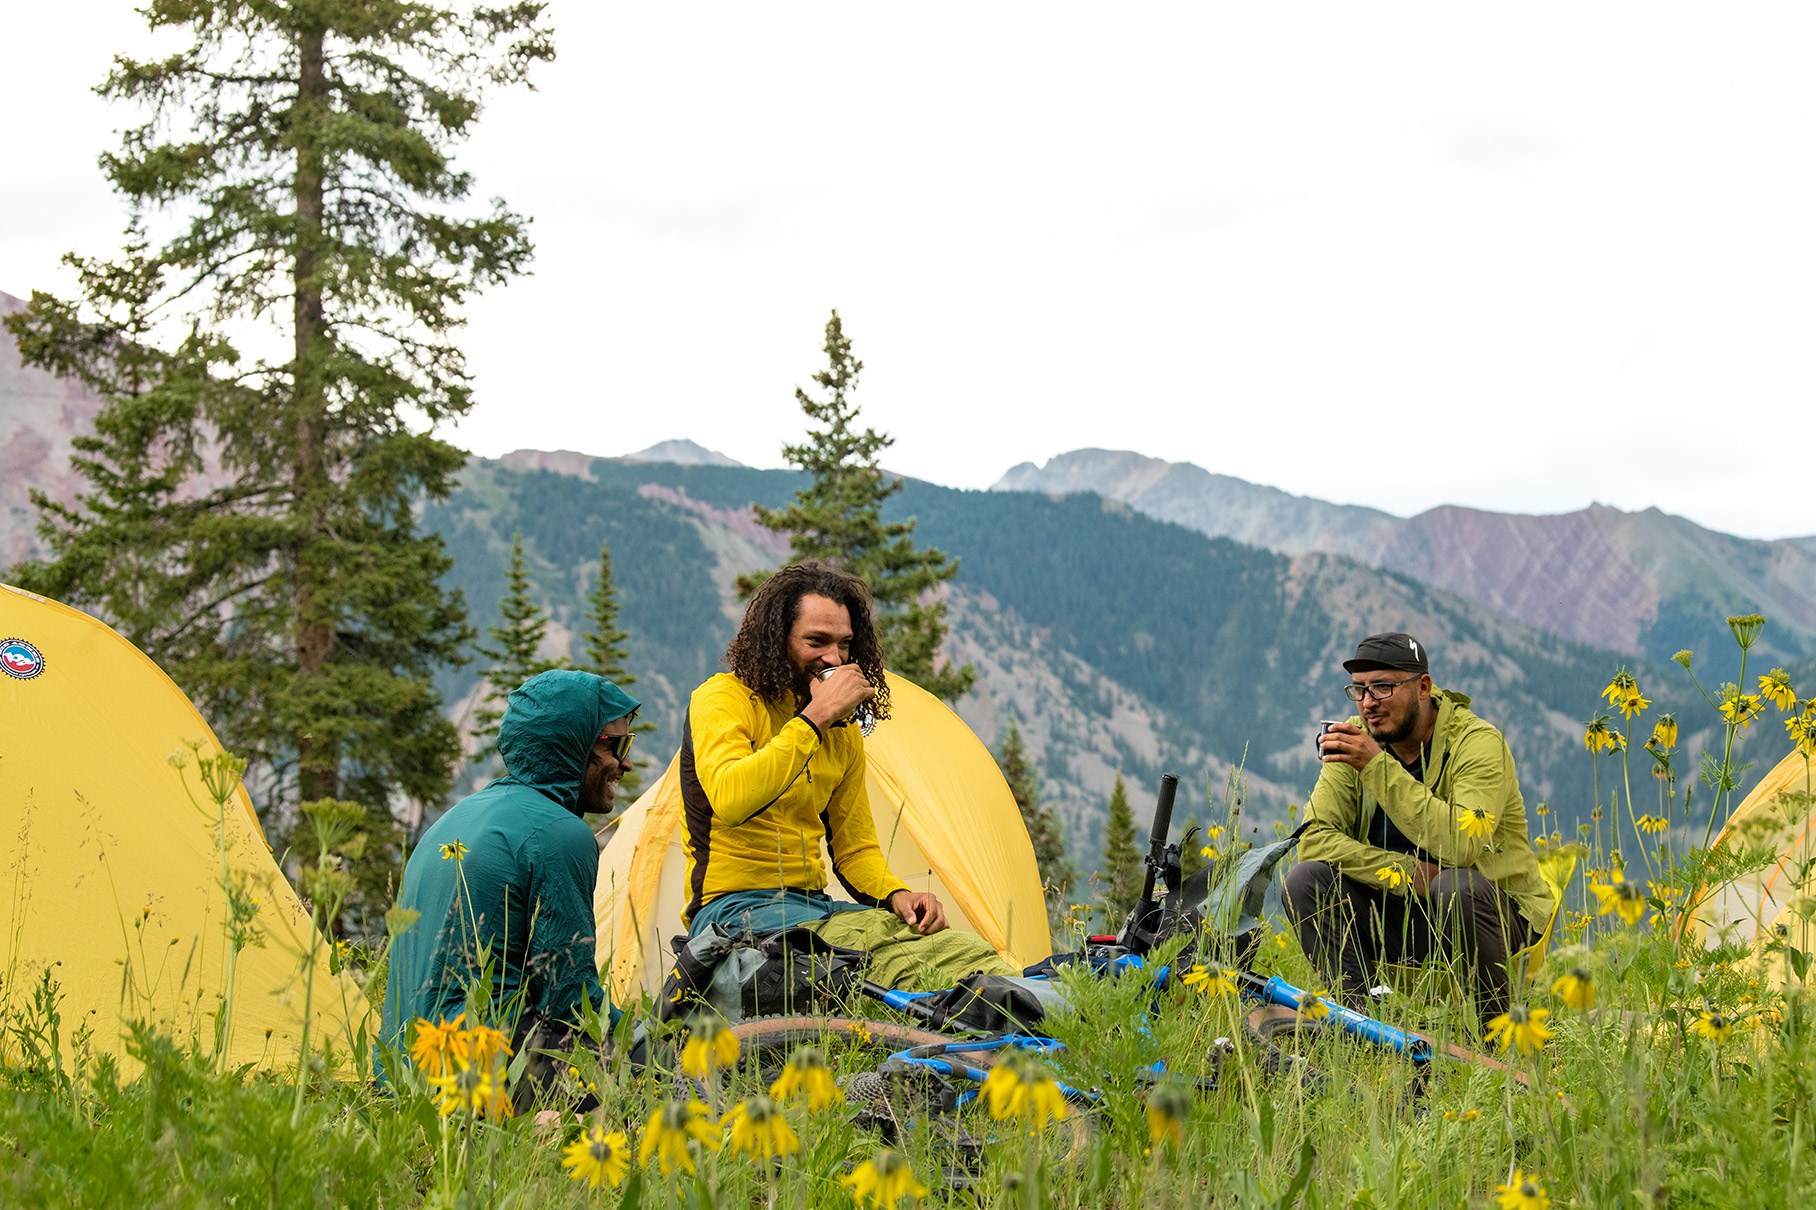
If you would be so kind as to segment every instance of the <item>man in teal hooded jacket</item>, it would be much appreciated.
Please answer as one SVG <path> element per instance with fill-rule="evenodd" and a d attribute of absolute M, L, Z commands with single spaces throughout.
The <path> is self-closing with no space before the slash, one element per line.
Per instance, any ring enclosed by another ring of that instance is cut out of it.
<path fill-rule="evenodd" d="M 605 1001 L 595 965 L 593 904 L 599 847 L 582 814 L 609 812 L 616 783 L 628 767 L 629 726 L 640 704 L 607 679 L 577 670 L 556 670 L 534 676 L 510 694 L 497 741 L 507 774 L 455 805 L 426 831 L 407 863 L 397 906 L 419 914 L 415 924 L 393 944 L 383 1015 L 384 1037 L 407 1051 L 410 1025 L 419 1018 L 439 1024 L 465 1011 L 469 984 L 489 965 L 491 1001 L 502 1022 L 516 1021 L 515 1046 L 540 1025 L 557 1030 Z"/>

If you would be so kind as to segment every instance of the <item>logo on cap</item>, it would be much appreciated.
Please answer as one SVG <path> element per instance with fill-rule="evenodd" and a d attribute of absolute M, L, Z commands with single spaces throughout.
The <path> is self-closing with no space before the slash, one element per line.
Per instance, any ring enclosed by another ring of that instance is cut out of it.
<path fill-rule="evenodd" d="M 21 638 L 14 637 L 0 640 L 0 670 L 13 679 L 28 680 L 35 678 L 45 670 L 45 660 L 43 654 L 31 643 Z"/>

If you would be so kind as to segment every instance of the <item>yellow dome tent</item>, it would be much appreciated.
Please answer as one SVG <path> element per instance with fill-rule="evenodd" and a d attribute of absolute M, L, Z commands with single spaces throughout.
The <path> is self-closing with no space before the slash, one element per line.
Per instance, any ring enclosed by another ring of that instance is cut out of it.
<path fill-rule="evenodd" d="M 142 1022 L 211 1053 L 228 981 L 229 885 L 250 916 L 251 939 L 233 961 L 231 1030 L 224 1057 L 228 1066 L 294 1067 L 302 1040 L 305 994 L 310 997 L 310 1046 L 328 1043 L 344 1059 L 372 1032 L 369 1005 L 356 984 L 327 970 L 327 947 L 273 860 L 248 796 L 238 784 L 220 808 L 199 782 L 197 760 L 219 752 L 218 740 L 185 695 L 152 661 L 111 628 L 71 607 L 0 584 L 0 871 L 0 1010 L 20 1014 L 47 973 L 60 993 L 65 1059 L 73 1033 L 85 1030 L 92 1051 L 124 1057 L 128 1022 Z"/>
<path fill-rule="evenodd" d="M 953 927 L 975 931 L 1014 964 L 1027 966 L 1051 954 L 1043 889 L 1030 842 L 1018 808 L 990 752 L 958 716 L 936 698 L 893 673 L 889 677 L 892 713 L 866 741 L 869 798 L 878 836 L 893 871 L 914 891 L 931 890 L 940 897 Z M 615 1003 L 628 1004 L 643 990 L 655 997 L 673 961 L 670 939 L 683 932 L 680 916 L 686 902 L 680 822 L 682 808 L 677 757 L 662 776 L 626 811 L 601 856 L 595 903 L 598 957 Z M 847 898 L 835 878 L 826 890 L 836 897 Z"/>
<path fill-rule="evenodd" d="M 1760 867 L 1711 890 L 1698 890 L 1692 925 L 1710 939 L 1749 942 L 1774 978 L 1782 978 L 1784 959 L 1773 954 L 1768 961 L 1759 951 L 1775 937 L 1805 952 L 1816 952 L 1816 925 L 1810 918 L 1816 891 L 1816 802 L 1809 796 L 1816 787 L 1816 766 L 1794 751 L 1763 776 L 1732 813 L 1714 842 L 1715 849 L 1753 856 Z"/>

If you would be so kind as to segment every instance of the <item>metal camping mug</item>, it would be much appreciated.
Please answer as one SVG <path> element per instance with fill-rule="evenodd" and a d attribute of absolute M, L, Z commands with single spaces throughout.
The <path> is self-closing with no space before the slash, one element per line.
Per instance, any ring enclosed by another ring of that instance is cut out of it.
<path fill-rule="evenodd" d="M 847 719 L 837 725 L 855 724 L 859 729 L 862 736 L 868 737 L 872 734 L 877 723 L 877 719 L 871 701 L 867 699 L 858 705 Z M 818 675 L 821 680 L 827 679 L 836 671 L 838 667 L 829 667 L 822 670 Z"/>
<path fill-rule="evenodd" d="M 1314 747 L 1321 759 L 1323 755 L 1322 742 L 1325 735 L 1331 727 L 1346 720 L 1330 720 L 1320 720 L 1318 730 L 1314 737 Z"/>

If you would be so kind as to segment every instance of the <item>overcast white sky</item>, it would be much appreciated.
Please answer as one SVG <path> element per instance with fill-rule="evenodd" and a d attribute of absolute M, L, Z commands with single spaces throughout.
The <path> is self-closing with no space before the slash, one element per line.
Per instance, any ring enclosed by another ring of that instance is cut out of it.
<path fill-rule="evenodd" d="M 526 446 L 618 454 L 681 435 L 762 466 L 803 429 L 791 392 L 820 365 L 821 327 L 835 305 L 867 366 L 859 395 L 867 422 L 895 436 L 890 468 L 952 486 L 986 487 L 1011 465 L 1087 446 L 1131 449 L 1323 498 L 1411 513 L 1445 502 L 1529 513 L 1654 505 L 1750 537 L 1816 533 L 1809 469 L 1816 323 L 1816 10 L 1808 6 L 1524 5 L 609 4 L 556 0 L 559 55 L 533 91 L 497 96 L 462 159 L 489 194 L 534 217 L 535 274 L 474 304 L 467 343 L 481 401 L 454 438 L 484 455 Z M 89 93 L 115 50 L 144 44 L 127 3 L 0 1 L 0 73 L 8 103 L 0 134 L 0 290 L 69 289 L 58 255 L 115 248 L 122 215 L 93 164 L 121 120 Z"/>

